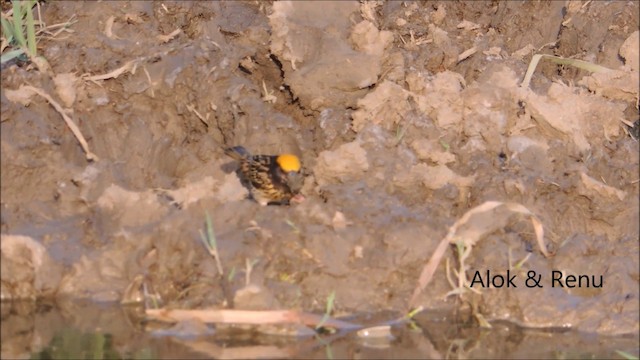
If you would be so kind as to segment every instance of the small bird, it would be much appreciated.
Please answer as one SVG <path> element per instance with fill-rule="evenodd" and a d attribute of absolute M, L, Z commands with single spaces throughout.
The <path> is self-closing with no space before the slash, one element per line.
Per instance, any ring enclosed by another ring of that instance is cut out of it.
<path fill-rule="evenodd" d="M 275 204 L 286 205 L 293 197 L 297 197 L 302 186 L 303 178 L 301 171 L 301 163 L 298 157 L 292 154 L 270 155 L 251 155 L 243 146 L 237 146 L 225 149 L 225 154 L 240 162 L 239 172 L 241 179 L 250 190 L 251 197 L 261 205 Z"/>

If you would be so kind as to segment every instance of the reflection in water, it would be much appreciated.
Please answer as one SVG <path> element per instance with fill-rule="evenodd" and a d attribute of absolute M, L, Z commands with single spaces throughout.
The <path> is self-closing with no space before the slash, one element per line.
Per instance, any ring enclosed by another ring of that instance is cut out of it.
<path fill-rule="evenodd" d="M 59 303 L 3 302 L 1 306 L 2 320 L 1 354 L 3 359 L 30 358 L 35 359 L 108 359 L 225 358 L 229 359 L 286 358 L 312 357 L 317 358 L 478 358 L 495 357 L 508 358 L 517 357 L 560 358 L 573 357 L 604 358 L 619 357 L 615 351 L 622 351 L 638 357 L 638 337 L 601 338 L 568 331 L 560 332 L 525 330 L 506 323 L 493 323 L 493 329 L 480 329 L 473 325 L 464 325 L 441 313 L 422 312 L 415 317 L 415 323 L 392 328 L 385 341 L 367 341 L 353 331 L 314 336 L 294 337 L 267 335 L 240 327 L 218 326 L 188 326 L 188 333 L 180 333 L 181 326 L 167 327 L 162 324 L 144 321 L 140 308 L 82 302 L 59 301 Z M 369 324 L 383 321 L 398 316 L 386 314 L 358 316 L 358 322 Z"/>
<path fill-rule="evenodd" d="M 64 328 L 59 333 L 55 334 L 50 343 L 41 350 L 32 354 L 31 359 L 72 359 L 76 358 L 93 359 L 119 359 L 123 357 L 119 353 L 113 346 L 113 338 L 111 334 L 106 334 L 98 332 L 92 333 L 83 333 L 73 328 Z M 125 357 L 136 359 L 150 359 L 154 358 L 150 348 L 146 348 L 131 354 L 124 354 Z"/>

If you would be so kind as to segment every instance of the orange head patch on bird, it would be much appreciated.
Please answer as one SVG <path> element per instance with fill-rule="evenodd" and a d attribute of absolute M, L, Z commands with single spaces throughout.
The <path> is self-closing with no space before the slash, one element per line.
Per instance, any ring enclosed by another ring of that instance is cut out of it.
<path fill-rule="evenodd" d="M 278 156 L 276 160 L 279 165 L 283 171 L 287 172 L 299 172 L 301 168 L 301 163 L 298 157 L 292 154 L 283 154 Z"/>

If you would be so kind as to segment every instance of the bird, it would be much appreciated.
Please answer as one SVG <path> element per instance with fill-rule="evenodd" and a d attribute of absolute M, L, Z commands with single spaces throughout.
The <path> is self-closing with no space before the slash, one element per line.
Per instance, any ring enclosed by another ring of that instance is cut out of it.
<path fill-rule="evenodd" d="M 249 189 L 252 198 L 261 205 L 264 206 L 271 204 L 276 205 L 288 205 L 293 198 L 297 197 L 302 186 L 303 178 L 301 162 L 297 156 L 292 154 L 268 155 L 253 155 L 242 146 L 235 146 L 224 149 L 225 154 L 238 161 L 240 165 L 238 171 L 241 179 Z"/>

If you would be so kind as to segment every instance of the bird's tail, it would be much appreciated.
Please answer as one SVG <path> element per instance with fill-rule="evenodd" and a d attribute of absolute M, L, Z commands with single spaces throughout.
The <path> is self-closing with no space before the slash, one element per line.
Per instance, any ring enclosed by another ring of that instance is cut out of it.
<path fill-rule="evenodd" d="M 236 147 L 231 147 L 224 150 L 225 154 L 236 160 L 240 160 L 249 158 L 250 154 L 244 147 L 240 146 L 234 146 Z"/>

